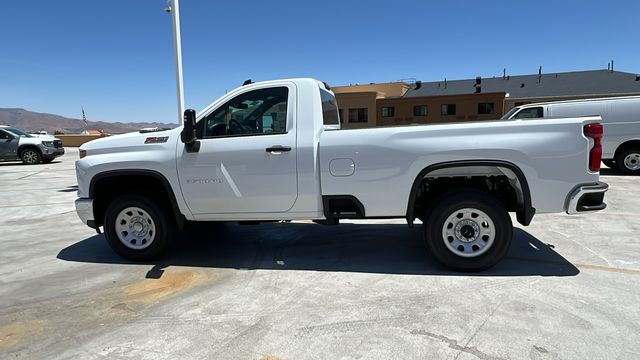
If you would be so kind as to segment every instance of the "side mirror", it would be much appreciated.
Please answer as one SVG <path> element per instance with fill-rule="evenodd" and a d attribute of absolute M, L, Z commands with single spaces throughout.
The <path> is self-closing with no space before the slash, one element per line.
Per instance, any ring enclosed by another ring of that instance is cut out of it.
<path fill-rule="evenodd" d="M 181 134 L 181 138 L 182 142 L 186 144 L 190 144 L 196 141 L 196 128 L 195 130 L 196 123 L 195 118 L 196 120 L 195 111 L 192 109 L 188 109 L 184 111 L 183 120 L 183 130 Z"/>
<path fill-rule="evenodd" d="M 200 143 L 197 139 L 196 134 L 196 114 L 195 110 L 191 109 L 187 109 L 184 113 L 183 118 L 183 124 L 184 122 L 183 130 L 181 134 L 181 140 L 185 145 L 187 152 L 199 152 Z"/>

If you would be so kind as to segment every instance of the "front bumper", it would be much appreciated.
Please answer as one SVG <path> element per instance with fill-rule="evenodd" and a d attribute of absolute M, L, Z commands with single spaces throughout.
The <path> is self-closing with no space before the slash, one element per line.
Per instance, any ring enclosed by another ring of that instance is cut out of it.
<path fill-rule="evenodd" d="M 608 184 L 602 182 L 598 182 L 594 184 L 583 184 L 578 186 L 572 191 L 567 199 L 567 204 L 566 213 L 572 215 L 593 212 L 605 209 L 606 207 L 606 203 L 604 203 L 604 194 L 608 189 Z"/>
<path fill-rule="evenodd" d="M 53 158 L 64 155 L 65 151 L 63 147 L 58 148 L 45 146 L 41 146 L 41 151 L 44 157 L 47 158 Z"/>
<path fill-rule="evenodd" d="M 76 211 L 78 215 L 82 222 L 92 228 L 96 228 L 94 216 L 93 211 L 93 199 L 89 198 L 77 198 L 75 202 Z"/>

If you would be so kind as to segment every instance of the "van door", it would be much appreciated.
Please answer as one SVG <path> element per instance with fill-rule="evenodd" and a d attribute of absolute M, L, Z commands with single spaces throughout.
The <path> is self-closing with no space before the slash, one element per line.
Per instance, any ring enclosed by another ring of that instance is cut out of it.
<path fill-rule="evenodd" d="M 604 117 L 605 110 L 605 106 L 604 102 L 594 101 L 586 101 L 584 102 L 573 102 L 553 104 L 548 105 L 548 117 L 568 117 L 591 116 L 595 115 Z"/>
<path fill-rule="evenodd" d="M 640 139 L 640 96 L 632 98 L 606 101 L 607 105 L 606 115 L 603 115 L 604 134 L 602 142 L 603 148 L 603 159 L 613 159 L 616 151 L 620 145 L 630 140 L 636 140 Z"/>
<path fill-rule="evenodd" d="M 200 118 L 197 124 L 197 136 L 200 142 L 199 152 L 187 153 L 182 143 L 178 143 L 178 174 L 184 199 L 193 214 L 285 212 L 292 208 L 297 198 L 296 139 L 295 122 L 296 112 L 296 93 L 294 84 L 281 85 L 254 89 L 239 94 Z"/>

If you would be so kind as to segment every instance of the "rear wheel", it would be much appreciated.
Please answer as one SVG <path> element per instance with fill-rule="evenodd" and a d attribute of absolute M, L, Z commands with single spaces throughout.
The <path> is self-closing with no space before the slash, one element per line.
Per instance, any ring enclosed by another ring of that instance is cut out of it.
<path fill-rule="evenodd" d="M 42 156 L 39 151 L 33 148 L 28 148 L 23 150 L 20 154 L 20 157 L 23 163 L 29 165 L 38 164 L 42 162 Z"/>
<path fill-rule="evenodd" d="M 504 206 L 493 197 L 484 193 L 472 191 L 465 191 L 456 193 L 450 193 L 441 197 L 427 212 L 425 216 L 424 237 L 426 245 L 436 259 L 447 268 L 458 271 L 479 271 L 489 268 L 494 265 L 504 257 L 510 246 L 513 234 L 512 222 Z"/>
<path fill-rule="evenodd" d="M 616 164 L 619 170 L 627 174 L 640 175 L 640 149 L 636 148 L 629 148 L 631 149 L 626 149 L 619 152 L 616 157 Z"/>
<path fill-rule="evenodd" d="M 167 248 L 171 240 L 175 235 L 176 227 L 172 217 L 156 202 L 146 197 L 134 194 L 125 194 L 115 199 L 106 209 L 104 221 L 104 232 L 110 247 L 121 257 L 134 261 L 146 261 L 155 259 Z"/>

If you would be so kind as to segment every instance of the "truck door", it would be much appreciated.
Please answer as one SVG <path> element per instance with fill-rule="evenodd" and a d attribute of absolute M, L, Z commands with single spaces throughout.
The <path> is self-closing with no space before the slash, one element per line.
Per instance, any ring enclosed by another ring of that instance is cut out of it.
<path fill-rule="evenodd" d="M 16 153 L 19 141 L 19 138 L 16 137 L 1 129 L 0 130 L 0 159 L 16 158 Z"/>
<path fill-rule="evenodd" d="M 296 163 L 296 93 L 294 84 L 287 83 L 277 86 L 256 88 L 239 94 L 200 117 L 197 123 L 197 136 L 200 140 L 199 152 L 188 153 L 181 142 L 178 146 L 178 174 L 183 195 L 193 214 L 287 212 L 294 204 L 298 194 Z"/>

